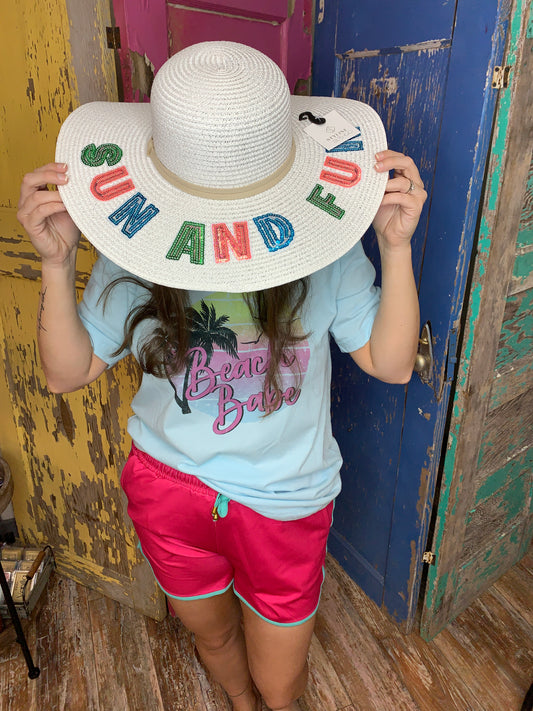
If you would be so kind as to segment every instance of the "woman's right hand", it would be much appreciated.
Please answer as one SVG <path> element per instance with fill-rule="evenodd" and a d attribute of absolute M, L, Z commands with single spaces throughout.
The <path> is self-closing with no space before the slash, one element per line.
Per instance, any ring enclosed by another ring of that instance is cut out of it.
<path fill-rule="evenodd" d="M 53 265 L 60 265 L 65 263 L 75 256 L 80 237 L 80 232 L 69 215 L 57 190 L 48 190 L 48 185 L 63 185 L 68 182 L 67 165 L 58 163 L 50 163 L 33 171 L 25 176 L 22 183 L 18 207 L 17 218 L 27 232 L 33 245 L 40 255 L 43 261 Z"/>

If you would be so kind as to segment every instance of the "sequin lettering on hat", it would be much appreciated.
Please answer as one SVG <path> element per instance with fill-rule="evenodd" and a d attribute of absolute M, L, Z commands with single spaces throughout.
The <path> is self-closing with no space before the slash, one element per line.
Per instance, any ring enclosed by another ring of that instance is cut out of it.
<path fill-rule="evenodd" d="M 326 156 L 324 163 L 324 167 L 329 167 L 338 172 L 323 170 L 320 174 L 320 179 L 343 187 L 351 187 L 357 184 L 361 178 L 361 168 L 355 163 L 330 156 Z"/>
<path fill-rule="evenodd" d="M 290 244 L 294 236 L 294 229 L 290 221 L 281 215 L 269 213 L 261 216 L 255 217 L 253 219 L 269 251 L 272 252 L 282 249 Z"/>
<path fill-rule="evenodd" d="M 116 181 L 128 176 L 128 171 L 123 165 L 118 168 L 96 176 L 92 181 L 90 187 L 91 192 L 98 200 L 107 201 L 115 198 L 120 195 L 135 189 L 134 182 L 130 179 L 117 182 Z"/>
<path fill-rule="evenodd" d="M 121 149 L 118 145 L 109 143 L 99 145 L 98 147 L 93 143 L 86 146 L 81 153 L 81 159 L 84 164 L 91 167 L 98 167 L 104 164 L 104 161 L 110 167 L 117 164 L 121 159 L 123 154 Z"/>
<path fill-rule="evenodd" d="M 98 101 L 86 103 L 74 110 L 61 127 L 56 148 L 56 161 L 69 165 L 69 182 L 57 187 L 66 208 L 77 226 L 99 251 L 118 266 L 147 281 L 171 287 L 238 293 L 277 286 L 316 272 L 345 254 L 369 228 L 382 200 L 388 176 L 374 170 L 376 152 L 387 149 L 384 125 L 370 105 L 342 97 L 293 96 L 281 69 L 269 57 L 247 45 L 226 41 L 196 43 L 177 52 L 160 67 L 153 81 L 150 104 Z M 318 141 L 299 118 L 303 112 L 324 118 L 325 141 Z M 228 407 L 233 396 L 228 392 Z"/>
<path fill-rule="evenodd" d="M 128 201 L 109 216 L 109 220 L 115 225 L 119 225 L 122 221 L 127 220 L 120 231 L 129 238 L 132 237 L 158 213 L 159 209 L 152 204 L 148 205 L 144 210 L 142 209 L 147 199 L 141 193 L 137 193 L 128 200 Z"/>
<path fill-rule="evenodd" d="M 226 262 L 230 260 L 229 246 L 238 260 L 251 259 L 249 235 L 248 230 L 248 226 L 246 222 L 233 222 L 234 235 L 224 223 L 212 224 L 212 230 L 214 242 L 215 259 L 217 263 Z"/>
<path fill-rule="evenodd" d="M 308 197 L 307 196 L 307 201 L 329 214 L 336 219 L 342 219 L 346 211 L 335 204 L 335 196 L 329 193 L 323 198 L 322 193 L 323 187 L 317 183 Z"/>
<path fill-rule="evenodd" d="M 200 223 L 188 222 L 184 222 L 178 233 L 176 238 L 166 255 L 166 259 L 179 260 L 184 253 L 189 255 L 191 263 L 200 265 L 204 263 L 205 229 L 205 225 Z"/>

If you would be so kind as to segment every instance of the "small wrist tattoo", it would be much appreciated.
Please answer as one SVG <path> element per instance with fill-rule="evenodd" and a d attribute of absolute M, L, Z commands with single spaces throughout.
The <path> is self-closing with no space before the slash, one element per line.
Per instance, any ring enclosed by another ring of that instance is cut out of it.
<path fill-rule="evenodd" d="M 46 286 L 42 292 L 41 292 L 39 308 L 38 317 L 37 319 L 38 331 L 42 331 L 46 332 L 46 328 L 42 325 L 42 318 L 44 310 L 44 304 L 47 288 Z"/>

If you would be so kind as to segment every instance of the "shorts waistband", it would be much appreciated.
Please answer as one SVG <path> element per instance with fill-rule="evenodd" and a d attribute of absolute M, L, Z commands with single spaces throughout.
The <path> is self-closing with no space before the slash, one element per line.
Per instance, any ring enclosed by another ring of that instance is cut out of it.
<path fill-rule="evenodd" d="M 216 495 L 218 493 L 200 480 L 194 475 L 183 472 L 161 462 L 142 450 L 138 449 L 132 442 L 131 452 L 130 456 L 134 456 L 150 470 L 159 475 L 172 480 L 186 486 L 192 490 L 199 493 Z"/>

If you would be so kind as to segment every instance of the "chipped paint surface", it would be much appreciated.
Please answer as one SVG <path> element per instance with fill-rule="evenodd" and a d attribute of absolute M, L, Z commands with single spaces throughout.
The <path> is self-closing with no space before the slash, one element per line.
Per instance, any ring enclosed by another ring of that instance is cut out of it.
<path fill-rule="evenodd" d="M 132 68 L 131 77 L 132 90 L 136 101 L 148 101 L 151 93 L 151 89 L 154 78 L 154 66 L 146 54 L 142 55 L 131 50 L 129 52 L 130 64 Z"/>
<path fill-rule="evenodd" d="M 2 66 L 10 69 L 2 74 L 3 108 L 1 119 L 4 131 L 2 135 L 10 138 L 0 142 L 0 194 L 2 207 L 14 208 L 17 204 L 20 181 L 24 173 L 51 160 L 59 126 L 77 102 L 77 79 L 70 73 L 71 57 L 69 42 L 69 27 L 63 0 L 44 0 L 38 3 L 22 0 L 17 3 L 2 3 L 2 39 L 1 46 Z M 40 140 L 28 140 L 37 133 Z"/>
<path fill-rule="evenodd" d="M 389 101 L 391 97 L 398 92 L 398 77 L 390 76 L 380 78 L 373 78 L 370 83 L 370 91 L 379 99 L 382 93 L 386 95 Z"/>
<path fill-rule="evenodd" d="M 531 356 L 533 349 L 533 288 L 513 295 L 507 298 L 496 360 L 496 368 L 501 368 L 506 364 L 519 359 Z"/>
<path fill-rule="evenodd" d="M 367 50 L 349 50 L 337 56 L 342 59 L 358 59 L 368 57 L 373 57 L 381 55 L 396 54 L 403 54 L 412 52 L 423 53 L 429 53 L 450 47 L 452 42 L 448 39 L 443 39 L 429 40 L 418 43 L 383 49 Z"/>
<path fill-rule="evenodd" d="M 4 278 L 0 283 L 0 318 L 6 335 L 3 363 L 11 398 L 18 442 L 8 446 L 12 459 L 17 448 L 28 481 L 19 489 L 19 479 L 15 484 L 14 507 L 20 534 L 24 540 L 35 543 L 49 542 L 57 553 L 60 569 L 79 580 L 118 599 L 134 593 L 133 571 L 139 568 L 140 560 L 133 529 L 126 513 L 124 497 L 119 484 L 119 475 L 131 444 L 125 432 L 130 403 L 139 373 L 133 361 L 128 358 L 112 371 L 107 371 L 97 382 L 78 392 L 66 395 L 48 394 L 40 368 L 33 336 L 39 285 L 37 281 Z M 156 617 L 161 616 L 161 601 L 151 602 L 155 584 L 152 578 L 148 583 L 142 608 Z M 17 319 L 12 318 L 14 302 L 32 305 L 17 311 Z"/>
<path fill-rule="evenodd" d="M 431 185 L 435 156 L 431 151 L 437 143 L 434 133 L 438 128 L 434 117 L 440 115 L 445 88 L 440 78 L 445 74 L 450 49 L 442 46 L 438 51 L 430 53 L 426 52 L 407 53 L 395 52 L 390 53 L 372 52 L 359 56 L 343 55 L 340 78 L 340 95 L 368 103 L 381 113 L 388 137 L 399 135 L 410 140 L 410 146 L 399 145 L 397 150 L 408 150 L 417 160 L 425 185 Z M 423 251 L 420 245 L 415 245 L 414 254 L 422 256 Z M 419 275 L 419 265 L 415 264 L 415 273 Z"/>
<path fill-rule="evenodd" d="M 4 81 L 4 110 L 0 114 L 1 134 L 7 138 L 0 143 L 0 353 L 2 368 L 0 379 L 0 448 L 11 469 L 15 483 L 13 502 L 19 533 L 27 543 L 51 543 L 62 572 L 117 599 L 126 600 L 158 618 L 166 614 L 162 596 L 136 548 L 133 528 L 126 514 L 124 497 L 119 484 L 119 474 L 130 445 L 125 430 L 132 395 L 139 375 L 133 363 L 127 359 L 116 370 L 108 371 L 94 384 L 77 393 L 56 396 L 48 392 L 41 369 L 35 339 L 36 309 L 40 284 L 40 263 L 31 243 L 16 220 L 16 204 L 22 174 L 53 159 L 55 142 L 60 124 L 80 100 L 80 89 L 86 98 L 111 98 L 115 91 L 114 66 L 102 44 L 105 33 L 103 23 L 110 6 L 102 0 L 44 0 L 38 3 L 23 0 L 3 6 L 0 51 L 8 53 L 10 71 Z M 84 286 L 95 258 L 95 251 L 83 240 L 78 254 L 76 286 Z M 77 44 L 73 58 L 70 31 L 86 38 L 85 43 Z"/>
<path fill-rule="evenodd" d="M 510 291 L 511 294 L 524 289 L 533 287 L 533 155 L 530 167 L 526 189 L 524 202 L 517 239 L 517 256 L 513 272 L 513 280 Z"/>
<path fill-rule="evenodd" d="M 497 119 L 494 128 L 483 212 L 480 223 L 476 256 L 441 486 L 439 506 L 432 549 L 440 550 L 439 565 L 429 569 L 423 635 L 431 637 L 525 552 L 531 532 L 527 525 L 533 486 L 531 462 L 533 418 L 531 363 L 526 364 L 526 352 L 531 352 L 532 310 L 530 289 L 507 296 L 507 283 L 512 288 L 512 273 L 519 255 L 508 235 L 513 228 L 520 236 L 519 211 L 522 199 L 522 216 L 529 200 L 519 192 L 526 186 L 528 165 L 521 156 L 519 167 L 516 157 L 521 143 L 516 138 L 522 112 L 514 108 L 517 75 L 514 70 L 510 87 L 500 90 Z M 523 35 L 520 30 L 527 10 L 522 0 L 515 0 L 510 26 L 510 39 L 505 64 L 516 68 L 522 49 Z M 514 178 L 512 201 L 501 186 L 510 186 Z M 520 101 L 526 101 L 526 83 L 522 80 Z M 518 176 L 524 176 L 521 185 Z"/>
<path fill-rule="evenodd" d="M 316 22 L 317 24 L 321 24 L 323 22 L 325 13 L 325 0 L 319 0 L 318 2 L 317 15 Z"/>
<path fill-rule="evenodd" d="M 461 60 L 463 43 L 455 53 L 450 41 L 389 48 L 390 42 L 379 44 L 379 36 L 365 46 L 358 16 L 349 18 L 349 5 L 346 1 L 346 24 L 340 16 L 336 29 L 335 94 L 364 101 L 376 108 L 384 122 L 391 147 L 409 153 L 421 168 L 422 178 L 428 190 L 433 218 L 424 213 L 413 242 L 414 269 L 427 319 L 446 320 L 444 331 L 435 329 L 435 382 L 423 393 L 416 376 L 409 386 L 403 424 L 403 440 L 396 470 L 392 524 L 388 541 L 387 578 L 382 600 L 388 612 L 400 620 L 405 620 L 416 606 L 416 589 L 422 567 L 420 562 L 429 520 L 427 514 L 435 483 L 451 378 L 447 377 L 446 345 L 450 312 L 462 298 L 448 292 L 448 282 L 454 279 L 457 260 L 456 241 L 476 209 L 462 210 L 467 197 L 450 176 L 462 171 L 467 181 L 474 172 L 471 206 L 477 204 L 481 182 L 479 160 L 454 162 L 448 159 L 450 146 L 465 138 L 462 159 L 477 148 L 475 131 L 463 131 L 464 125 L 479 121 L 473 109 L 467 119 L 462 110 L 457 112 L 455 89 L 458 85 L 477 99 L 470 104 L 477 107 L 483 103 L 483 83 L 463 78 L 467 73 Z M 382 426 L 378 432 L 369 433 L 374 451 L 370 453 L 371 445 L 366 443 L 361 447 L 361 462 L 346 470 L 344 481 L 350 477 L 350 498 L 364 496 L 377 521 L 380 514 L 391 488 L 375 491 L 368 480 L 376 469 L 381 469 L 381 434 L 394 431 Z M 372 415 L 383 421 L 388 410 L 384 395 L 376 388 L 364 385 L 360 397 L 384 402 Z M 358 552 L 366 556 L 369 546 L 350 520 L 337 525 L 347 538 L 355 530 Z M 490 59 L 490 33 L 487 41 L 479 40 L 479 56 L 484 56 L 472 77 L 486 72 L 485 55 Z M 472 233 L 467 230 L 467 236 L 461 244 L 462 279 L 469 262 Z M 468 16 L 463 25 L 463 39 L 478 27 L 478 19 Z M 426 463 L 424 451 L 428 443 L 436 443 L 436 453 Z M 417 34 L 402 24 L 395 35 L 415 38 Z M 418 34 L 420 38 L 445 36 L 446 26 L 443 22 L 436 33 Z M 427 491 L 428 506 L 417 497 L 419 482 Z M 374 591 L 364 572 L 355 579 L 362 581 L 365 591 Z M 365 17 L 370 24 L 375 15 L 368 6 Z M 361 54 L 340 52 L 347 47 L 355 47 Z M 375 257 L 369 239 L 364 247 Z M 428 487 L 421 484 L 430 471 Z M 436 13 L 428 10 L 427 24 Z M 360 429 L 362 417 L 358 416 L 355 429 Z M 406 8 L 396 3 L 399 14 Z M 351 446 L 360 450 L 356 439 Z M 446 211 L 443 220 L 435 217 Z M 422 9 L 418 29 L 422 28 Z M 390 467 L 384 456 L 382 465 Z M 389 451 L 395 446 L 390 438 Z M 424 275 L 421 268 L 425 254 Z M 351 485 L 357 475 L 356 487 Z"/>
<path fill-rule="evenodd" d="M 65 0 L 70 32 L 68 38 L 71 57 L 71 72 L 76 81 L 77 91 L 77 103 L 83 104 L 87 102 L 100 100 L 105 101 L 116 100 L 117 88 L 114 53 L 107 48 L 105 28 L 111 24 L 109 4 L 100 0 Z"/>

